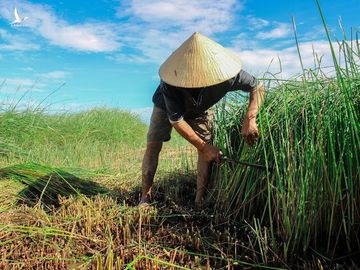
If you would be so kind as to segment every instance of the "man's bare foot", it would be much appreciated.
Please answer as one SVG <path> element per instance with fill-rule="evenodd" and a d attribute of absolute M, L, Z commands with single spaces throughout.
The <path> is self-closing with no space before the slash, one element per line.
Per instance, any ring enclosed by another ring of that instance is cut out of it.
<path fill-rule="evenodd" d="M 146 195 L 142 196 L 138 205 L 140 207 L 146 207 L 150 205 L 150 197 L 149 195 Z"/>
<path fill-rule="evenodd" d="M 194 203 L 194 204 L 195 209 L 202 209 L 204 205 L 204 200 L 202 199 L 200 200 L 196 199 Z"/>

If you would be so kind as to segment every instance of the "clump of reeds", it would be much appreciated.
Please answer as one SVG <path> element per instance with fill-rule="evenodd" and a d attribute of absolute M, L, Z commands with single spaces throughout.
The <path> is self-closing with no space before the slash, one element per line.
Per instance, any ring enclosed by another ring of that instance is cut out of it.
<path fill-rule="evenodd" d="M 129 159 L 128 151 L 142 147 L 146 133 L 146 125 L 136 116 L 124 111 L 105 108 L 95 108 L 84 112 L 62 113 L 51 114 L 44 110 L 23 110 L 15 108 L 4 108 L 0 105 L 0 166 L 6 166 L 10 164 L 33 162 L 61 167 L 79 167 L 91 169 L 118 168 L 119 160 L 125 157 Z"/>
<path fill-rule="evenodd" d="M 266 100 L 258 116 L 258 122 L 261 138 L 256 147 L 248 148 L 239 135 L 247 101 L 242 107 L 229 102 L 218 112 L 217 145 L 221 147 L 224 153 L 231 157 L 266 165 L 270 170 L 262 170 L 232 163 L 224 164 L 216 168 L 214 177 L 217 202 L 217 209 L 229 217 L 247 221 L 257 234 L 258 248 L 265 262 L 269 256 L 276 254 L 286 259 L 294 258 L 298 254 L 304 254 L 310 250 L 332 261 L 338 256 L 346 256 L 360 249 L 360 103 L 360 52 L 359 40 L 347 41 L 338 42 L 343 63 L 339 63 L 333 45 L 329 43 L 334 59 L 334 72 L 332 77 L 325 77 L 321 69 L 305 70 L 301 78 L 274 84 L 273 80 L 268 82 L 268 88 Z"/>

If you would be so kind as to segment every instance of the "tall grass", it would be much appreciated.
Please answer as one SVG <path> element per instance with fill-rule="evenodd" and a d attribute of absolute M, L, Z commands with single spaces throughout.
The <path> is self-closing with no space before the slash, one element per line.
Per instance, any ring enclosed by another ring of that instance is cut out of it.
<path fill-rule="evenodd" d="M 301 80 L 296 79 L 274 84 L 274 81 L 267 81 L 268 87 L 266 100 L 258 116 L 258 122 L 261 138 L 257 146 L 248 148 L 241 139 L 240 130 L 246 107 L 246 102 L 240 107 L 231 101 L 218 112 L 217 145 L 221 147 L 224 153 L 231 157 L 275 167 L 273 171 L 261 170 L 231 163 L 218 166 L 215 170 L 214 178 L 217 209 L 229 217 L 247 221 L 249 225 L 257 231 L 258 239 L 258 247 L 264 255 L 264 260 L 273 252 L 286 259 L 291 259 L 297 254 L 306 254 L 311 250 L 333 261 L 337 257 L 351 254 L 360 250 L 360 129 L 360 92 L 359 40 L 345 41 L 338 42 L 343 63 L 339 63 L 332 42 L 329 43 L 334 59 L 334 77 L 324 77 L 320 67 L 313 70 L 304 70 Z M 267 249 L 262 248 L 266 239 Z"/>
<path fill-rule="evenodd" d="M 146 126 L 131 114 L 117 110 L 105 109 L 95 109 L 81 113 L 50 115 L 40 110 L 30 110 L 24 111 L 9 108 L 0 113 L 0 245 L 0 269 L 126 269 L 164 269 L 180 265 L 187 269 L 194 269 L 200 262 L 193 260 L 196 255 L 188 254 L 185 247 L 193 244 L 194 235 L 199 234 L 195 226 L 179 241 L 178 228 L 170 228 L 163 225 L 165 218 L 156 217 L 154 207 L 141 214 L 137 207 L 139 186 L 141 182 L 141 160 L 146 142 Z M 163 176 L 164 172 L 195 167 L 194 161 L 188 157 L 197 155 L 193 150 L 182 147 L 185 141 L 177 139 L 164 147 L 157 176 L 169 180 L 169 175 Z M 177 196 L 181 196 L 185 193 L 175 187 L 173 181 L 163 185 L 153 193 L 157 201 L 168 200 L 164 195 L 164 190 L 173 192 Z M 229 260 L 217 257 L 217 262 L 224 264 Z M 172 219 L 174 214 L 170 211 L 163 214 Z M 193 185 L 185 185 L 189 191 L 193 191 Z M 170 246 L 174 249 L 169 251 L 164 248 Z M 211 260 L 204 254 L 203 259 Z M 183 183 L 175 186 L 183 187 Z"/>
<path fill-rule="evenodd" d="M 0 138 L 2 153 L 1 163 L 4 165 L 22 162 L 34 162 L 56 166 L 98 168 L 105 167 L 111 167 L 116 159 L 117 160 L 129 150 L 145 146 L 146 126 L 132 114 L 123 111 L 112 109 L 103 109 L 99 108 L 90 110 L 85 112 L 50 115 L 40 110 L 28 110 L 24 111 L 10 110 L 6 110 L 0 114 Z"/>

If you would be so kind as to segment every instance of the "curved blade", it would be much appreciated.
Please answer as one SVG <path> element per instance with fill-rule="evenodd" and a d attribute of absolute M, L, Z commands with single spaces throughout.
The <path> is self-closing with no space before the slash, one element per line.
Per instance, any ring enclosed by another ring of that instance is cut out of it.
<path fill-rule="evenodd" d="M 220 160 L 239 164 L 256 168 L 271 171 L 273 170 L 273 166 L 269 167 L 265 166 L 266 165 L 252 163 L 238 160 L 232 159 L 226 156 L 221 156 Z"/>

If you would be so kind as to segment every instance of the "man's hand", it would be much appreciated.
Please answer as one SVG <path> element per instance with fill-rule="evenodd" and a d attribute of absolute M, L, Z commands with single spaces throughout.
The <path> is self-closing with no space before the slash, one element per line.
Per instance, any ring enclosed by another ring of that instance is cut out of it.
<path fill-rule="evenodd" d="M 216 147 L 210 144 L 205 144 L 203 148 L 199 151 L 204 160 L 208 162 L 214 161 L 218 163 L 219 162 L 222 155 L 222 152 Z"/>
<path fill-rule="evenodd" d="M 242 128 L 241 130 L 241 134 L 243 137 L 247 145 L 251 146 L 257 142 L 259 138 L 259 133 L 255 117 L 250 119 L 246 117 L 243 122 Z"/>

